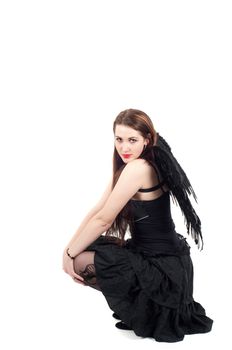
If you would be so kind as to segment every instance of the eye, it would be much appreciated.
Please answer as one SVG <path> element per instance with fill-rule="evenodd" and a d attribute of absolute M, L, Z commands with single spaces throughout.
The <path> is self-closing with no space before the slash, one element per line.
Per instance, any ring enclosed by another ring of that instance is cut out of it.
<path fill-rule="evenodd" d="M 132 143 L 134 143 L 138 141 L 135 139 L 132 139 L 128 140 Z M 116 141 L 121 142 L 122 141 L 121 138 L 115 138 Z"/>

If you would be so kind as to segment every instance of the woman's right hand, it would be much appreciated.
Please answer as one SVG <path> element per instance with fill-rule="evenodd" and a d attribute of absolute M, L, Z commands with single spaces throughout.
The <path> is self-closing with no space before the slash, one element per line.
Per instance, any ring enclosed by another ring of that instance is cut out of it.
<path fill-rule="evenodd" d="M 75 282 L 85 286 L 87 285 L 84 282 L 84 278 L 77 274 L 76 273 L 74 269 L 74 259 L 72 259 L 67 255 L 66 248 L 63 253 L 63 269 Z"/>

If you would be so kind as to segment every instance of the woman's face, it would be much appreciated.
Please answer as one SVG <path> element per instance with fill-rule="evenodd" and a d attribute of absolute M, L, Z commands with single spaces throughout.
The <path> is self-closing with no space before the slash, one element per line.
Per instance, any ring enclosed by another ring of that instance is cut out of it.
<path fill-rule="evenodd" d="M 143 151 L 144 147 L 148 143 L 148 139 L 146 139 L 136 130 L 130 127 L 123 125 L 116 125 L 115 132 L 115 147 L 119 155 L 125 164 L 139 157 Z"/>

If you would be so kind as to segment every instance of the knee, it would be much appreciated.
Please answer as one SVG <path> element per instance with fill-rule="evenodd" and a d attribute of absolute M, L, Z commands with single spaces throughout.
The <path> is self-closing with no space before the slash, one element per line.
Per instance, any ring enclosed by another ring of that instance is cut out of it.
<path fill-rule="evenodd" d="M 82 269 L 84 264 L 84 260 L 82 254 L 84 253 L 82 253 L 78 255 L 74 258 L 74 269 L 77 274 L 79 274 L 80 273 Z"/>
<path fill-rule="evenodd" d="M 93 264 L 94 260 L 93 256 L 93 252 L 88 251 L 84 251 L 78 255 L 74 258 L 74 269 L 77 274 L 84 271 L 87 265 L 92 264 Z"/>
<path fill-rule="evenodd" d="M 98 290 L 100 290 L 100 288 L 97 283 L 96 274 L 94 263 L 94 256 L 95 252 L 91 251 L 85 251 L 80 254 L 74 258 L 74 269 L 76 273 L 84 278 L 84 282 L 85 284 Z"/>

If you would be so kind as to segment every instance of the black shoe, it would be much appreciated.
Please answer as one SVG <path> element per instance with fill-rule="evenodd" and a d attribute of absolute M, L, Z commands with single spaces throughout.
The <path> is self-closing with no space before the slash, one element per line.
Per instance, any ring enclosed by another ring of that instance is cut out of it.
<path fill-rule="evenodd" d="M 115 319 L 120 320 L 120 317 L 115 313 L 112 314 L 112 315 Z"/>
<path fill-rule="evenodd" d="M 128 326 L 123 322 L 118 322 L 114 325 L 118 328 L 124 330 L 131 330 L 133 329 Z"/>

